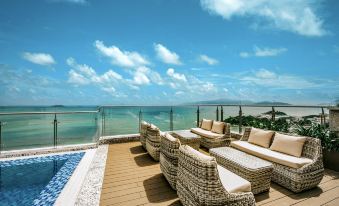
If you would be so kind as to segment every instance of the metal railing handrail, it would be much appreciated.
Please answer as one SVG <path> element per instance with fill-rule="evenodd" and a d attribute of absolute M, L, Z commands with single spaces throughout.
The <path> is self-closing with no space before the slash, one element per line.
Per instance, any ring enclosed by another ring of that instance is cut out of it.
<path fill-rule="evenodd" d="M 101 108 L 128 107 L 188 107 L 207 106 L 216 106 L 235 107 L 240 107 L 238 106 L 247 107 L 282 107 L 309 108 L 327 108 L 332 106 L 330 105 L 326 105 L 328 106 L 322 105 L 271 105 L 273 104 L 264 105 L 258 104 L 260 105 L 254 104 L 185 104 L 181 105 L 105 105 L 98 107 Z"/>
<path fill-rule="evenodd" d="M 51 114 L 55 115 L 62 114 L 87 114 L 85 113 L 92 114 L 97 113 L 100 111 L 98 110 L 94 111 L 76 111 L 60 112 L 12 112 L 0 113 L 0 115 L 33 115 L 38 114 L 36 115 Z"/>

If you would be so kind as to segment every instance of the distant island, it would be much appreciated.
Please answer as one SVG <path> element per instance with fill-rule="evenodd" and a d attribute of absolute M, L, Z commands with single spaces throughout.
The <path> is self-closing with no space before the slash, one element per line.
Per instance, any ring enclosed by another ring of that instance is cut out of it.
<path fill-rule="evenodd" d="M 66 107 L 63 105 L 53 105 L 50 107 Z"/>

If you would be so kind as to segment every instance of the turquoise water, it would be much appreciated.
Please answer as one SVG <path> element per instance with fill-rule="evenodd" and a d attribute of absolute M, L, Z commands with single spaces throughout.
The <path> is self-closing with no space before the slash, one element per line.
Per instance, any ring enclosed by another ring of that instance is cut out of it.
<path fill-rule="evenodd" d="M 101 113 L 75 114 L 58 114 L 56 117 L 58 122 L 57 135 L 57 145 L 65 145 L 87 143 L 95 142 L 100 135 L 113 135 L 138 133 L 139 116 L 139 112 L 142 111 L 141 118 L 158 126 L 162 131 L 166 131 L 170 130 L 170 113 L 171 107 L 165 106 L 163 107 L 105 107 L 103 111 L 104 113 L 105 121 L 102 121 Z M 2 150 L 8 150 L 23 149 L 54 146 L 54 127 L 53 122 L 55 117 L 54 114 L 35 114 L 33 115 L 0 115 L 0 120 L 2 123 L 2 143 Z M 173 108 L 173 130 L 187 129 L 196 126 L 196 107 L 177 106 Z M 97 111 L 98 106 L 39 107 L 0 107 L 0 112 L 56 112 L 79 111 Z M 292 116 L 302 116 L 312 114 L 319 114 L 322 110 L 311 108 L 276 108 L 276 111 L 282 111 Z M 205 118 L 212 119 L 216 119 L 216 107 L 200 107 L 200 119 Z M 243 115 L 258 115 L 268 111 L 272 108 L 250 107 L 242 107 Z M 224 118 L 238 115 L 239 107 L 224 107 Z M 233 129 L 238 130 L 235 126 Z"/>
<path fill-rule="evenodd" d="M 23 159 L 7 161 L 1 161 L 0 168 L 0 205 L 24 206 L 39 205 L 53 205 L 61 191 L 83 156 L 84 152 L 78 153 L 61 155 L 57 155 Z"/>

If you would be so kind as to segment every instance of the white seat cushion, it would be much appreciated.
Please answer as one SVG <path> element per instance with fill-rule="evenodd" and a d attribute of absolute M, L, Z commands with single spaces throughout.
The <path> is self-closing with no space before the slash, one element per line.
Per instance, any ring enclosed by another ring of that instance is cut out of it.
<path fill-rule="evenodd" d="M 312 160 L 307 158 L 297 157 L 270 150 L 270 149 L 265 148 L 249 143 L 245 141 L 233 141 L 232 143 L 231 141 L 231 146 L 235 148 L 245 152 L 269 161 L 273 162 L 290 167 L 298 169 L 307 164 L 312 163 Z"/>
<path fill-rule="evenodd" d="M 224 188 L 230 193 L 249 192 L 251 191 L 251 183 L 248 181 L 230 171 L 221 166 L 218 165 L 217 167 L 219 175 L 219 177 Z"/>
<path fill-rule="evenodd" d="M 223 136 L 223 134 L 219 134 L 209 131 L 199 128 L 191 128 L 191 132 L 192 132 L 201 136 L 209 138 L 218 138 Z"/>

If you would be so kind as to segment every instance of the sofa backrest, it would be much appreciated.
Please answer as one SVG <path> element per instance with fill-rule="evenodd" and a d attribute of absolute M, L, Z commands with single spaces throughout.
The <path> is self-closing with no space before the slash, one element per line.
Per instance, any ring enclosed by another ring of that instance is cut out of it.
<path fill-rule="evenodd" d="M 156 142 L 160 142 L 161 138 L 160 137 L 160 133 L 161 133 L 160 129 L 156 126 L 152 124 L 148 127 L 147 128 L 146 135 L 147 139 L 149 139 L 151 141 Z"/>
<path fill-rule="evenodd" d="M 306 140 L 304 144 L 301 157 L 303 157 L 315 160 L 316 159 L 322 159 L 322 148 L 320 139 L 315 138 L 311 137 L 306 137 Z M 248 141 L 249 136 L 251 131 L 251 127 L 246 127 L 242 137 L 240 140 L 243 141 Z M 292 134 L 290 134 L 279 132 L 280 133 L 290 135 Z M 274 141 L 274 137 L 273 135 L 272 141 Z M 297 135 L 293 134 L 295 136 L 299 136 L 301 135 Z"/>
<path fill-rule="evenodd" d="M 217 168 L 217 163 L 214 157 L 210 157 L 199 152 L 195 150 L 187 145 L 181 145 L 179 149 L 178 170 L 178 182 L 184 183 L 186 187 L 191 189 L 192 194 L 198 195 L 193 198 L 200 201 L 198 202 L 204 203 L 208 199 L 218 194 L 221 196 L 228 192 L 222 187 Z"/>
<path fill-rule="evenodd" d="M 224 133 L 222 134 L 229 135 L 230 138 L 231 134 L 231 124 L 229 123 L 224 122 L 225 126 L 224 131 Z M 201 128 L 202 119 L 199 123 L 199 128 Z"/>

